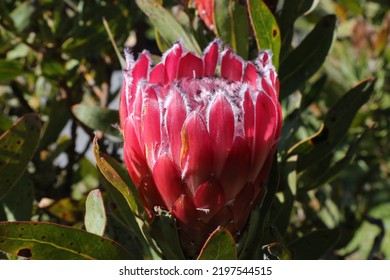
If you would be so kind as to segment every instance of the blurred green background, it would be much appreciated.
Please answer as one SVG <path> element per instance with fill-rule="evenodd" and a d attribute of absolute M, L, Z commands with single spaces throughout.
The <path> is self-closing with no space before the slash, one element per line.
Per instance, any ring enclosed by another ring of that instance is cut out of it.
<path fill-rule="evenodd" d="M 309 1 L 312 9 L 301 15 L 288 7 L 288 1 L 264 1 L 270 4 L 279 2 L 274 13 L 282 33 L 280 60 L 282 100 L 284 115 L 284 126 L 279 148 L 280 179 L 268 218 L 269 232 L 267 240 L 290 244 L 291 248 L 312 249 L 293 242 L 316 229 L 339 229 L 343 232 L 321 256 L 328 259 L 390 259 L 390 135 L 390 2 L 386 0 L 324 0 Z M 4 167 L 13 142 L 3 135 L 0 144 L 0 221 L 28 220 L 49 221 L 84 229 L 85 200 L 90 190 L 103 187 L 103 180 L 95 165 L 92 149 L 92 141 L 96 133 L 99 139 L 100 149 L 122 162 L 122 139 L 118 129 L 118 94 L 121 83 L 121 55 L 126 47 L 137 53 L 145 49 L 158 56 L 171 43 L 153 29 L 153 19 L 146 17 L 134 1 L 67 0 L 63 1 L 45 0 L 26 1 L 2 0 L 0 4 L 0 123 L 0 134 L 4 133 L 21 117 L 33 112 L 38 113 L 42 123 L 33 118 L 27 118 L 24 140 L 30 140 L 11 169 Z M 297 143 L 307 140 L 321 129 L 321 125 L 335 110 L 337 118 L 349 118 L 354 97 L 337 103 L 354 85 L 373 76 L 376 80 L 372 93 L 353 117 L 346 133 L 338 132 L 334 137 L 339 137 L 329 154 L 314 163 L 302 161 L 305 167 L 295 167 L 297 154 L 303 146 L 297 147 Z M 323 63 L 310 56 L 322 43 L 322 34 L 306 46 L 306 51 L 292 59 L 290 55 L 302 42 L 318 22 L 327 14 L 335 14 L 337 19 L 334 39 L 332 28 L 330 52 Z M 196 16 L 196 11 L 193 7 L 181 6 L 181 1 L 164 1 L 164 5 L 183 25 L 190 20 L 196 28 L 194 35 L 202 50 L 214 36 Z M 108 218 L 106 235 L 121 243 L 129 239 L 114 219 L 110 219 L 110 211 L 114 212 L 112 205 L 106 205 Z M 305 76 L 306 71 L 313 71 L 290 92 L 286 92 L 289 69 L 301 69 L 296 75 Z M 255 57 L 254 41 L 248 40 L 249 58 Z M 316 237 L 310 247 L 321 246 L 322 239 Z M 305 1 L 290 1 L 301 5 Z M 34 134 L 30 128 L 40 132 Z"/>

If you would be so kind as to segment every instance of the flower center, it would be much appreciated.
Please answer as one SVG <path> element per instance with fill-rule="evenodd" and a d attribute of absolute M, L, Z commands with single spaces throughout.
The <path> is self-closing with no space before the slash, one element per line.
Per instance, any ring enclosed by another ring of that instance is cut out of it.
<path fill-rule="evenodd" d="M 248 89 L 248 84 L 235 81 L 229 81 L 223 78 L 215 77 L 206 77 L 199 79 L 183 79 L 174 82 L 174 86 L 179 89 L 186 101 L 189 110 L 192 111 L 196 110 L 202 113 L 207 109 L 209 105 L 214 99 L 217 93 L 223 93 L 232 106 L 233 110 L 238 110 L 241 106 L 245 91 Z"/>

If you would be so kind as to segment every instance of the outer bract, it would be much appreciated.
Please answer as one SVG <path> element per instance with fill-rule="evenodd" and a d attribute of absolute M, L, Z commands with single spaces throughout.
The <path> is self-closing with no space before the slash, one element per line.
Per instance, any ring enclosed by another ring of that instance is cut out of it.
<path fill-rule="evenodd" d="M 271 61 L 271 53 L 267 51 L 260 53 L 255 63 L 244 61 L 228 48 L 221 51 L 221 43 L 216 40 L 207 47 L 201 57 L 186 51 L 180 41 L 164 54 L 160 63 L 151 68 L 150 54 L 144 50 L 135 61 L 131 53 L 126 53 L 127 66 L 124 72 L 125 79 L 121 94 L 120 114 L 121 128 L 124 138 L 124 159 L 130 174 L 139 192 L 143 205 L 151 218 L 155 206 L 171 212 L 177 221 L 182 246 L 188 257 L 194 257 L 198 252 L 210 233 L 219 226 L 229 229 L 235 238 L 239 236 L 248 219 L 250 212 L 263 195 L 265 182 L 279 137 L 281 126 L 281 110 L 278 100 L 279 82 Z"/>

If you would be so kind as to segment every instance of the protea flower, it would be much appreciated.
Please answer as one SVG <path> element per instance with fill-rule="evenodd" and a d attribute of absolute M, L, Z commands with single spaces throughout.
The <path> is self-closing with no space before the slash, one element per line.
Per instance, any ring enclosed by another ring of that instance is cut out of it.
<path fill-rule="evenodd" d="M 188 256 L 194 256 L 212 231 L 219 226 L 226 227 L 237 239 L 245 225 L 251 210 L 261 198 L 264 192 L 264 183 L 271 164 L 281 128 L 281 110 L 278 100 L 279 82 L 271 61 L 271 53 L 267 51 L 261 52 L 254 63 L 245 61 L 239 57 L 229 48 L 221 49 L 221 43 L 216 40 L 207 47 L 201 57 L 185 50 L 179 41 L 163 55 L 161 62 L 152 67 L 149 53 L 145 50 L 135 61 L 131 53 L 126 53 L 127 64 L 124 73 L 125 78 L 121 94 L 120 115 L 121 128 L 124 138 L 124 159 L 130 174 L 137 188 L 144 207 L 151 217 L 155 206 L 170 212 L 176 218 L 181 244 Z"/>
<path fill-rule="evenodd" d="M 214 16 L 214 1 L 196 0 L 194 0 L 195 5 L 198 11 L 200 17 L 208 28 L 212 31 L 216 30 L 215 29 Z"/>
<path fill-rule="evenodd" d="M 214 4 L 215 0 L 194 0 L 194 3 L 200 17 L 209 30 L 215 32 L 215 27 Z M 278 4 L 278 0 L 264 0 L 265 3 L 273 14 L 274 13 Z M 247 5 L 247 1 L 245 0 L 240 0 L 239 3 L 243 5 Z"/>

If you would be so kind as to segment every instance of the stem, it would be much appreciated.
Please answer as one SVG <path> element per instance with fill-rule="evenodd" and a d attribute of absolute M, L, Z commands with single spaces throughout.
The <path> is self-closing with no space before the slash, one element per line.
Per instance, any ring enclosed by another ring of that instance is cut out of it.
<path fill-rule="evenodd" d="M 11 89 L 23 108 L 27 113 L 31 113 L 35 111 L 30 107 L 30 106 L 24 97 L 22 90 L 20 88 L 19 84 L 15 81 L 11 81 L 10 84 Z"/>
<path fill-rule="evenodd" d="M 126 67 L 125 62 L 118 48 L 111 31 L 108 23 L 106 19 L 103 16 L 103 23 L 110 40 L 113 46 L 119 61 L 123 69 Z"/>

